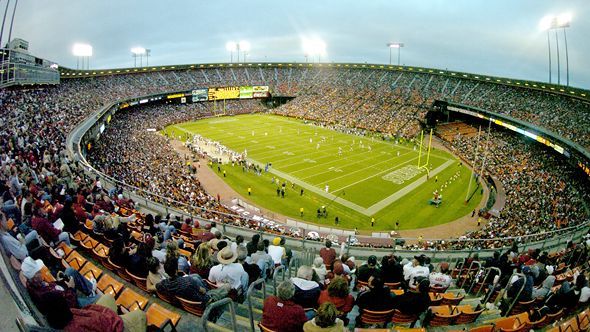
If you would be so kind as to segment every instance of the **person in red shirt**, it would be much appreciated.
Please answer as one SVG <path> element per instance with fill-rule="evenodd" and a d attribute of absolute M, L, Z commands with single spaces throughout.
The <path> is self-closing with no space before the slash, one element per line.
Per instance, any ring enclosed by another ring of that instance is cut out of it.
<path fill-rule="evenodd" d="M 32 228 L 38 232 L 38 233 L 47 243 L 63 241 L 70 247 L 70 241 L 69 234 L 58 229 L 47 219 L 47 212 L 40 208 L 36 208 L 31 223 Z"/>
<path fill-rule="evenodd" d="M 263 315 L 261 324 L 267 328 L 274 331 L 289 332 L 301 332 L 303 325 L 307 320 L 304 309 L 299 305 L 296 304 L 291 300 L 295 292 L 295 287 L 290 280 L 285 280 L 277 286 L 277 296 L 269 296 L 264 302 L 263 311 Z"/>
<path fill-rule="evenodd" d="M 332 269 L 332 265 L 336 258 L 336 252 L 332 247 L 331 249 L 332 244 L 330 240 L 326 240 L 325 247 L 321 249 L 320 250 L 319 254 L 322 258 L 327 269 L 331 270 Z"/>
<path fill-rule="evenodd" d="M 331 282 L 326 289 L 321 292 L 318 301 L 318 305 L 328 302 L 333 303 L 338 311 L 338 317 L 342 319 L 345 323 L 345 326 L 348 322 L 348 319 L 346 319 L 347 314 L 353 309 L 354 304 L 354 300 L 353 296 L 349 294 L 349 288 L 347 280 L 343 277 L 335 277 Z"/>

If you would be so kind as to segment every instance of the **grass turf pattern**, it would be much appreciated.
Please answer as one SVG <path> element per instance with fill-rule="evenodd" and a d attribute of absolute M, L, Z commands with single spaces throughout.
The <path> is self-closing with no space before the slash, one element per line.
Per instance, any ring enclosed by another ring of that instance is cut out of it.
<path fill-rule="evenodd" d="M 343 133 L 305 123 L 301 120 L 272 115 L 256 114 L 204 119 L 199 121 L 174 125 L 163 129 L 166 133 L 183 138 L 185 133 L 194 133 L 218 142 L 237 152 L 247 151 L 248 159 L 256 162 L 263 167 L 267 163 L 272 163 L 270 171 L 259 176 L 251 172 L 244 172 L 240 166 L 223 165 L 221 169 L 226 171 L 226 178 L 219 174 L 231 187 L 254 204 L 291 218 L 331 227 L 335 226 L 334 216 L 338 216 L 339 220 L 337 227 L 352 229 L 379 231 L 392 231 L 397 220 L 400 224 L 399 229 L 410 229 L 426 227 L 449 222 L 467 214 L 474 209 L 481 199 L 479 189 L 468 205 L 463 204 L 470 174 L 469 170 L 447 152 L 435 149 L 431 151 L 429 163 L 431 171 L 439 169 L 438 174 L 420 184 L 420 179 L 425 177 L 427 171 L 418 169 L 419 148 L 412 143 L 395 143 Z M 277 185 L 270 180 L 277 177 L 274 171 L 296 182 L 295 188 L 282 176 L 278 176 L 280 183 L 287 182 L 286 198 L 277 197 Z M 435 191 L 442 188 L 443 202 L 438 208 L 428 203 Z M 328 217 L 317 218 L 316 209 L 322 206 L 327 206 Z M 306 185 L 304 196 L 300 196 L 301 185 Z M 423 151 L 421 164 L 425 164 L 426 152 Z M 252 195 L 248 196 L 247 187 L 252 188 Z M 304 207 L 304 216 L 300 216 L 300 207 Z M 375 218 L 375 224 L 371 227 L 371 218 Z M 455 180 L 445 185 L 456 174 Z M 326 184 L 329 194 L 325 194 Z"/>

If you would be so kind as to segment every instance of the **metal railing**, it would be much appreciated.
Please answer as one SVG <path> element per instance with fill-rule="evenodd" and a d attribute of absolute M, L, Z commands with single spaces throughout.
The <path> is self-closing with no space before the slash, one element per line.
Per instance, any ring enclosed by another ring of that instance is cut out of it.
<path fill-rule="evenodd" d="M 250 321 L 251 331 L 255 331 L 254 317 L 252 299 L 254 291 L 255 293 L 255 288 L 259 285 L 261 285 L 261 289 L 263 297 L 262 298 L 263 300 L 267 297 L 266 292 L 266 285 L 265 280 L 264 278 L 260 278 L 250 284 L 247 291 L 246 300 L 247 298 L 248 312 Z"/>
<path fill-rule="evenodd" d="M 210 324 L 209 317 L 213 309 L 221 310 L 221 307 L 228 305 L 230 309 L 229 313 L 233 331 L 237 331 L 236 311 L 235 308 L 234 303 L 231 299 L 226 297 L 220 300 L 214 302 L 207 305 L 202 317 L 201 322 L 202 327 L 202 331 L 209 331 L 208 326 Z"/>

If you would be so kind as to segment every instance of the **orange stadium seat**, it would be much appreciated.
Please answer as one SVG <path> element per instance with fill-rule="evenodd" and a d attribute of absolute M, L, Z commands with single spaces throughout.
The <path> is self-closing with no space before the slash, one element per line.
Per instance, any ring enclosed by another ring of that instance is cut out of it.
<path fill-rule="evenodd" d="M 156 303 L 152 303 L 146 312 L 147 323 L 148 327 L 152 327 L 160 331 L 164 331 L 164 329 L 167 325 L 171 325 L 174 331 L 176 327 L 181 318 L 181 315 L 164 308 Z"/>
<path fill-rule="evenodd" d="M 116 304 L 124 308 L 129 311 L 140 310 L 144 310 L 146 307 L 149 301 L 147 298 L 135 292 L 129 288 L 125 288 L 116 299 Z"/>

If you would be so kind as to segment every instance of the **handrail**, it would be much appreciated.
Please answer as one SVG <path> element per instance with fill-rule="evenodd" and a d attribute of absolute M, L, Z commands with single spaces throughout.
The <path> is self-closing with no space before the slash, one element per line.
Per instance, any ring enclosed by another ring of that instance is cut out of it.
<path fill-rule="evenodd" d="M 499 268 L 495 267 L 489 267 L 485 269 L 486 272 L 483 277 L 482 283 L 482 287 L 479 288 L 478 291 L 475 296 L 478 297 L 480 294 L 483 288 L 485 287 L 487 278 L 488 278 L 492 270 L 497 271 L 498 278 L 502 277 L 501 276 L 501 271 Z M 494 285 L 493 283 L 492 281 L 492 285 Z"/>
<path fill-rule="evenodd" d="M 252 299 L 251 299 L 253 295 L 255 287 L 262 284 L 263 301 L 266 297 L 266 285 L 265 280 L 264 278 L 260 278 L 249 285 L 246 296 L 247 300 L 249 316 L 250 321 L 251 331 L 255 331 L 254 316 L 253 312 Z"/>
<path fill-rule="evenodd" d="M 467 280 L 467 278 L 471 272 L 474 264 L 478 266 L 478 270 L 481 269 L 481 264 L 479 261 L 473 260 L 470 264 L 467 270 L 466 269 L 466 274 L 459 288 L 463 289 L 464 286 Z M 461 275 L 462 274 L 459 274 L 459 278 Z"/>
<path fill-rule="evenodd" d="M 526 285 L 526 278 L 524 274 L 515 272 L 509 277 L 507 285 L 505 288 L 503 293 L 507 295 L 507 292 L 518 280 L 523 279 L 523 281 L 522 285 L 509 306 L 505 314 L 505 315 L 509 315 L 512 309 L 516 303 L 518 301 L 519 297 L 524 290 Z M 512 283 L 510 282 L 515 275 L 519 278 Z"/>
<path fill-rule="evenodd" d="M 234 303 L 231 299 L 226 297 L 226 298 L 221 299 L 212 303 L 208 304 L 203 314 L 201 321 L 202 327 L 202 331 L 208 331 L 208 324 L 209 320 L 208 319 L 211 312 L 214 309 L 222 306 L 229 305 L 230 311 L 230 315 L 232 326 L 232 331 L 237 331 L 237 327 L 236 314 Z"/>
<path fill-rule="evenodd" d="M 282 275 L 282 281 L 286 280 L 285 279 L 285 270 L 284 266 L 280 265 L 281 266 L 275 267 L 273 274 L 273 279 L 272 277 L 273 283 L 273 292 L 276 297 L 277 294 L 277 284 L 278 274 L 281 273 Z"/>

